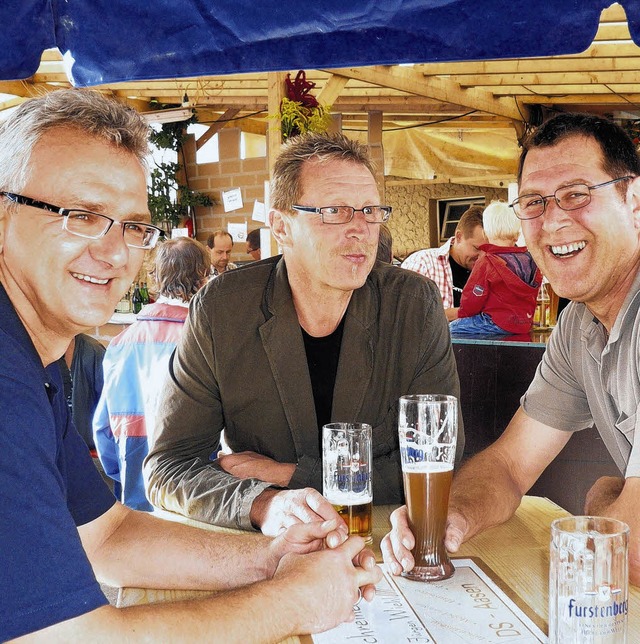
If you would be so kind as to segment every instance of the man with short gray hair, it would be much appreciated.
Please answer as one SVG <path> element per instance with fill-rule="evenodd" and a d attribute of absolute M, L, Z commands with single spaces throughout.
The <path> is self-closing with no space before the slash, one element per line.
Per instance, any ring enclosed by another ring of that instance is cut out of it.
<path fill-rule="evenodd" d="M 362 539 L 346 538 L 337 521 L 295 526 L 273 541 L 259 535 L 223 535 L 157 519 L 118 503 L 95 468 L 85 444 L 71 422 L 56 362 L 76 334 L 105 323 L 140 269 L 145 252 L 155 246 L 161 231 L 150 223 L 146 183 L 147 127 L 137 113 L 90 91 L 59 90 L 22 104 L 0 127 L 0 491 L 0 539 L 3 557 L 0 569 L 0 638 L 4 641 L 28 635 L 33 642 L 104 641 L 193 641 L 207 633 L 219 633 L 221 638 L 236 641 L 279 641 L 291 635 L 325 630 L 353 617 L 353 605 L 360 593 L 371 599 L 381 574 Z M 118 586 L 227 591 L 197 600 L 118 609 L 109 605 L 97 580 Z M 326 541 L 335 548 L 319 550 Z"/>
<path fill-rule="evenodd" d="M 415 393 L 443 393 L 459 395 L 458 375 L 440 297 L 434 284 L 422 276 L 376 261 L 379 227 L 391 216 L 391 207 L 382 204 L 367 147 L 342 135 L 312 134 L 288 140 L 274 164 L 270 215 L 271 231 L 284 254 L 247 265 L 209 284 L 193 299 L 185 331 L 172 360 L 166 396 L 159 414 L 157 432 L 145 465 L 149 498 L 157 506 L 207 522 L 277 534 L 288 525 L 321 519 L 336 520 L 339 515 L 322 495 L 321 427 L 335 421 L 364 422 L 373 426 L 373 503 L 399 503 L 403 498 L 397 429 L 397 402 L 401 395 Z M 221 432 L 233 453 L 217 453 Z M 460 430 L 459 455 L 465 443 Z"/>

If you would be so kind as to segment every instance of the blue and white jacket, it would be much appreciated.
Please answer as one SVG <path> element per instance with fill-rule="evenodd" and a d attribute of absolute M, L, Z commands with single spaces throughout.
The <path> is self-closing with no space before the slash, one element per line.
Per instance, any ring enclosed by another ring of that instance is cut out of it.
<path fill-rule="evenodd" d="M 107 475 L 116 481 L 115 492 L 124 504 L 137 510 L 152 511 L 153 507 L 146 498 L 142 469 L 143 461 L 148 452 L 148 438 L 152 435 L 170 358 L 182 332 L 188 312 L 187 305 L 161 297 L 158 302 L 143 307 L 132 325 L 113 339 L 108 347 L 103 360 L 104 384 L 101 397 L 97 406 L 93 421 L 94 440 L 99 457 Z"/>

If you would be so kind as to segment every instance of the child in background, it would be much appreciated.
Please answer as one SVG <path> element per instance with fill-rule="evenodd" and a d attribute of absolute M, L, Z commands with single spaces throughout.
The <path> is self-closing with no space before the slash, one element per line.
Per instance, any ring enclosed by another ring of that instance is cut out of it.
<path fill-rule="evenodd" d="M 532 326 L 537 296 L 542 280 L 540 272 L 526 247 L 515 246 L 520 233 L 520 223 L 512 209 L 505 202 L 494 201 L 483 211 L 483 227 L 489 243 L 480 246 L 480 250 L 484 251 L 476 262 L 462 294 L 458 318 L 450 323 L 451 334 L 519 334 L 528 333 Z"/>

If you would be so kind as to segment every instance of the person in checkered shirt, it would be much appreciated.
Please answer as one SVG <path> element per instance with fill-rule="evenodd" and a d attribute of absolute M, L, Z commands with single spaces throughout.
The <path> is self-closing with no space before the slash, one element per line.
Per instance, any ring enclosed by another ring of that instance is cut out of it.
<path fill-rule="evenodd" d="M 421 274 L 433 280 L 441 292 L 447 320 L 451 321 L 458 318 L 458 312 L 462 291 L 468 279 L 472 269 L 480 253 L 479 247 L 487 242 L 482 223 L 483 208 L 479 206 L 472 206 L 464 212 L 457 226 L 453 237 L 440 247 L 421 250 L 411 254 L 402 262 L 401 267 Z"/>

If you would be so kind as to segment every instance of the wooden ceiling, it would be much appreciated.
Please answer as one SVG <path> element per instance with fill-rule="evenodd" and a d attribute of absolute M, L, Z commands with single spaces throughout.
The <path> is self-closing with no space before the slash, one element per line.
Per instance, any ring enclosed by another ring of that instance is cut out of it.
<path fill-rule="evenodd" d="M 521 136 L 527 122 L 536 123 L 545 110 L 571 110 L 594 111 L 632 120 L 640 118 L 640 48 L 631 41 L 624 11 L 617 3 L 603 12 L 595 41 L 586 51 L 578 55 L 539 58 L 347 68 L 341 69 L 306 70 L 307 79 L 317 83 L 313 92 L 322 104 L 332 105 L 332 112 L 341 114 L 343 130 L 366 130 L 370 113 L 382 112 L 383 132 L 405 128 L 426 128 L 440 132 L 511 131 L 514 137 Z M 132 105 L 141 112 L 157 108 L 157 104 L 180 107 L 185 99 L 196 111 L 200 122 L 212 125 L 211 132 L 229 124 L 249 132 L 265 133 L 269 124 L 269 87 L 274 75 L 266 73 L 247 74 L 119 83 L 97 88 Z M 70 86 L 59 51 L 44 51 L 41 64 L 34 77 L 21 81 L 0 82 L 0 92 L 11 96 L 0 103 L 0 112 L 42 92 Z"/>

